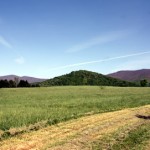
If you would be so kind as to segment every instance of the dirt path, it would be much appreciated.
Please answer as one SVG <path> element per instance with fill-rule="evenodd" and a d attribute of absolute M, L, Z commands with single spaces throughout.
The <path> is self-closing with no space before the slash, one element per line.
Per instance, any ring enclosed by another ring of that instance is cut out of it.
<path fill-rule="evenodd" d="M 130 127 L 129 126 L 133 127 L 134 126 L 142 123 L 145 121 L 150 121 L 148 120 L 141 119 L 135 116 L 138 114 L 142 115 L 149 114 L 150 114 L 150 105 L 149 105 L 141 107 L 130 109 L 126 109 L 119 111 L 93 115 L 84 117 L 66 122 L 62 123 L 60 123 L 57 125 L 51 126 L 41 129 L 41 130 L 23 134 L 0 142 L 0 150 L 45 150 L 43 149 L 52 150 L 86 150 L 90 150 L 91 148 L 91 142 L 96 141 L 94 140 L 99 139 L 106 135 L 116 131 L 120 128 L 126 126 Z"/>

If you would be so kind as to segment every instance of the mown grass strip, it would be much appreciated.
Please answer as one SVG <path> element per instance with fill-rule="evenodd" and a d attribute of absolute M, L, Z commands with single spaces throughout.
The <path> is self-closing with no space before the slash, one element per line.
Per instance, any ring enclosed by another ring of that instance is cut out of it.
<path fill-rule="evenodd" d="M 39 122 L 38 122 L 34 124 L 30 124 L 29 126 L 25 126 L 17 128 L 11 128 L 8 130 L 2 131 L 4 130 L 0 130 L 0 140 L 2 140 L 6 139 L 10 137 L 16 136 L 23 133 L 27 132 L 36 131 L 45 127 L 58 124 L 58 123 L 67 121 L 72 119 L 76 119 L 80 117 L 88 116 L 96 114 L 97 113 L 91 112 L 87 112 L 89 113 L 81 114 L 74 114 L 68 117 L 61 118 L 61 120 L 55 119 L 52 120 L 52 119 Z"/>

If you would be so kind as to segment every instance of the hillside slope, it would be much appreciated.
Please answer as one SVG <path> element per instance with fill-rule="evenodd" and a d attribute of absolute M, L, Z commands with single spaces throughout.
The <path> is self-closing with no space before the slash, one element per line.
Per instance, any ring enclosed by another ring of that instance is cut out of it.
<path fill-rule="evenodd" d="M 139 81 L 143 79 L 147 79 L 150 83 L 150 69 L 140 69 L 142 70 L 128 71 L 129 70 L 125 71 L 120 71 L 113 73 L 107 75 L 110 77 L 111 77 L 123 80 L 130 81 Z"/>
<path fill-rule="evenodd" d="M 15 75 L 8 75 L 4 76 L 0 76 L 0 80 L 6 80 L 4 79 L 9 80 L 14 80 L 15 77 L 19 78 L 21 80 L 25 80 L 26 82 L 26 80 L 30 83 L 41 82 L 46 80 L 47 79 L 34 78 L 35 77 L 24 76 L 20 77 Z"/>
<path fill-rule="evenodd" d="M 81 70 L 79 71 L 74 71 L 68 74 L 57 77 L 56 77 L 52 79 L 47 80 L 41 83 L 40 82 L 40 86 L 52 86 L 69 85 L 98 85 L 115 86 L 135 86 L 135 84 L 130 82 L 120 80 L 110 77 L 104 75 L 89 71 Z"/>

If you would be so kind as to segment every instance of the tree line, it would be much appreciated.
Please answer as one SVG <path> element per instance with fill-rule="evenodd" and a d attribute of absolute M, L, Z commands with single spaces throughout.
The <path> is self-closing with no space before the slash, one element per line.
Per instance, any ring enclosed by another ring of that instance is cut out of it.
<path fill-rule="evenodd" d="M 48 86 L 56 86 L 73 85 L 93 85 L 112 86 L 129 87 L 146 87 L 150 86 L 150 84 L 146 79 L 142 80 L 139 82 L 132 82 L 124 81 L 106 76 L 104 76 L 104 75 L 92 72 L 82 70 L 80 71 L 72 72 L 69 74 L 68 74 L 50 79 L 43 82 L 37 84 L 33 83 L 33 84 L 28 83 L 28 81 L 20 80 L 17 77 L 12 80 L 0 80 L 0 88 L 7 88 L 24 87 L 31 87 Z"/>
<path fill-rule="evenodd" d="M 9 81 L 5 79 L 6 80 L 0 80 L 0 88 L 9 88 L 24 87 L 38 87 L 38 84 L 32 84 L 28 83 L 27 79 L 26 81 L 24 80 L 20 80 L 15 78 L 14 80 L 9 80 Z"/>

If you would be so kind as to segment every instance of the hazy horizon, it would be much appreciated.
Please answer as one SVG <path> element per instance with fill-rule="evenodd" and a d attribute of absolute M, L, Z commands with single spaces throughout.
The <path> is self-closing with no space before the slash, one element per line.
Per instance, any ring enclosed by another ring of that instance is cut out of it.
<path fill-rule="evenodd" d="M 66 74 L 61 74 L 57 76 L 47 77 L 49 78 L 44 78 L 36 76 L 24 75 L 21 76 L 16 74 L 10 74 L 4 75 L 0 75 L 0 77 L 13 76 L 17 76 L 21 78 L 24 77 L 28 77 L 42 79 L 52 79 L 52 78 L 67 74 L 71 73 L 73 71 L 82 71 L 80 70 L 73 70 L 69 72 L 64 73 Z M 150 70 L 149 68 L 142 68 L 140 69 L 136 70 L 138 69 L 132 70 L 119 70 L 115 72 L 111 72 L 107 74 L 103 74 L 103 75 L 108 75 L 114 73 L 116 73 L 122 71 L 133 71 L 146 70 Z M 102 74 L 101 72 L 95 72 L 98 73 Z M 88 71 L 92 71 L 90 70 L 85 70 Z M 93 70 L 92 72 L 94 72 Z"/>

